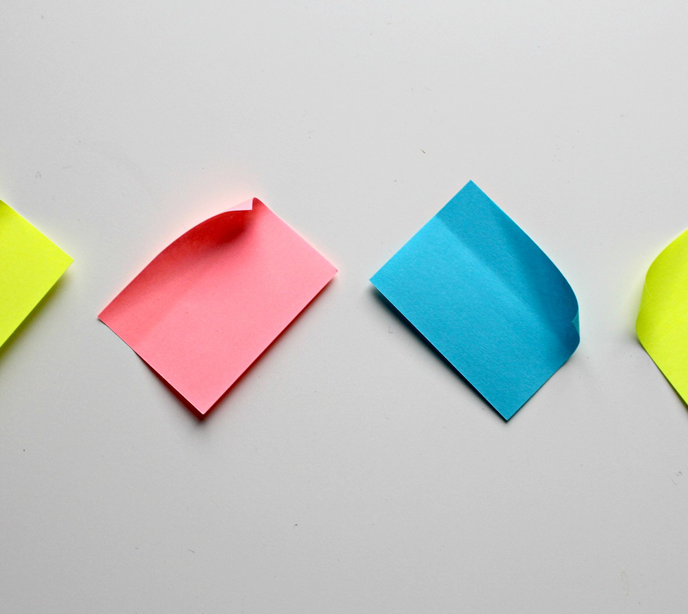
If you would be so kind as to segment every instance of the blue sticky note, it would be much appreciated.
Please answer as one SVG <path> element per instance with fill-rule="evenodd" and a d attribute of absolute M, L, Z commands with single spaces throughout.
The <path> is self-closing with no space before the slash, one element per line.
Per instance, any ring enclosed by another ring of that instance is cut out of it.
<path fill-rule="evenodd" d="M 526 402 L 568 359 L 579 345 L 578 306 L 574 292 L 560 271 L 535 243 L 489 198 L 473 182 L 469 183 L 445 206 L 372 277 L 371 281 L 378 290 L 506 420 L 510 419 Z"/>

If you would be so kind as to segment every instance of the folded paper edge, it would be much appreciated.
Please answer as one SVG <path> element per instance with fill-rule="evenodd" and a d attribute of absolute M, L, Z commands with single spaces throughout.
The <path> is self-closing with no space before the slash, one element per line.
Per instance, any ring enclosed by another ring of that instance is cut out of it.
<path fill-rule="evenodd" d="M 215 219 L 226 215 L 230 213 L 239 212 L 252 211 L 256 203 L 266 206 L 260 199 L 253 197 L 242 202 L 237 205 L 219 213 L 210 216 L 194 225 L 174 239 L 157 253 L 147 264 L 143 266 L 135 276 L 121 288 L 117 294 L 111 299 L 107 303 L 99 312 L 97 319 L 107 325 L 103 317 L 104 313 L 112 303 L 119 297 L 121 293 L 133 283 L 159 256 L 188 234 L 203 224 L 208 223 Z"/>
<path fill-rule="evenodd" d="M 473 181 L 469 180 L 466 184 L 449 202 L 458 196 L 462 192 L 468 188 L 473 188 L 479 191 L 484 197 L 488 199 L 497 210 L 509 220 L 552 266 L 563 281 L 570 293 L 569 297 L 572 301 L 573 311 L 571 323 L 578 335 L 578 340 L 570 355 L 572 355 L 578 347 L 580 343 L 580 324 L 579 320 L 580 308 L 576 294 L 567 278 L 556 263 L 532 237 L 503 209 Z"/>

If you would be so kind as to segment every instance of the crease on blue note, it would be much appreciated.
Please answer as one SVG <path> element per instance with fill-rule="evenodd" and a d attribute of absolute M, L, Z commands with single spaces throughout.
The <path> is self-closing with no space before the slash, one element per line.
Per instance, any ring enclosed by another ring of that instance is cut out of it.
<path fill-rule="evenodd" d="M 377 289 L 506 420 L 510 419 L 526 402 L 572 355 L 579 343 L 578 306 L 574 292 L 560 271 L 536 244 L 491 200 L 473 182 L 469 183 L 400 249 L 370 280 Z"/>

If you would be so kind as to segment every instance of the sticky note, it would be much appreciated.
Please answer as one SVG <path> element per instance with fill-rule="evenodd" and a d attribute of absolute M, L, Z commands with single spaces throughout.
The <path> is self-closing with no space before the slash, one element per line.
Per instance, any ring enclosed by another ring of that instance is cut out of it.
<path fill-rule="evenodd" d="M 255 198 L 198 224 L 166 248 L 102 311 L 99 318 L 127 344 L 165 381 L 202 415 L 207 413 L 232 385 L 338 272 L 332 265 L 263 203 Z"/>
<path fill-rule="evenodd" d="M 688 230 L 667 246 L 652 263 L 647 272 L 636 324 L 636 332 L 641 343 L 654 362 L 684 401 L 688 404 Z"/>
<path fill-rule="evenodd" d="M 38 230 L 6 204 L 0 200 L 0 346 L 2 346 L 12 334 L 40 302 L 72 263 L 72 259 Z"/>
<path fill-rule="evenodd" d="M 508 421 L 526 402 L 568 359 L 579 344 L 578 307 L 575 295 L 565 278 L 538 246 L 491 200 L 473 182 L 469 183 L 414 236 L 372 277 L 371 282 L 395 309 Z"/>

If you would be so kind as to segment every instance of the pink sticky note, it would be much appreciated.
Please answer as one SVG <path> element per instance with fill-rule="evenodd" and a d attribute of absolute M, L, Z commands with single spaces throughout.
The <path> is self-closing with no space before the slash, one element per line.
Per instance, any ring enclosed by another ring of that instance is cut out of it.
<path fill-rule="evenodd" d="M 157 373 L 201 414 L 205 414 L 338 272 L 330 263 L 258 199 L 252 199 L 227 212 L 215 216 L 188 231 L 159 254 L 98 316 Z"/>

